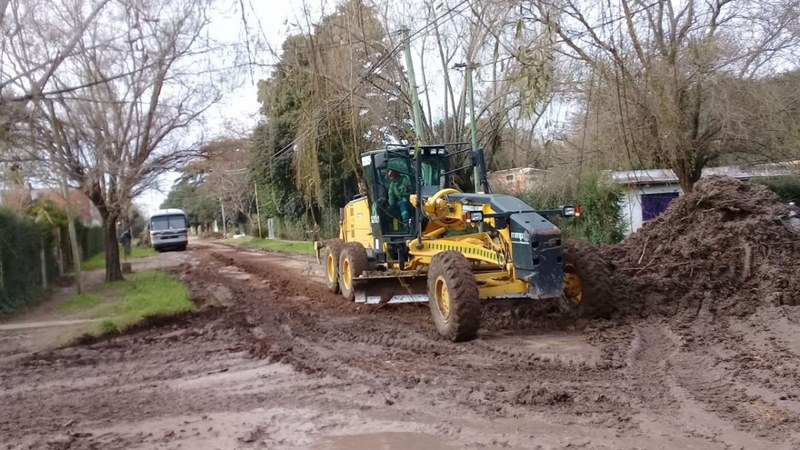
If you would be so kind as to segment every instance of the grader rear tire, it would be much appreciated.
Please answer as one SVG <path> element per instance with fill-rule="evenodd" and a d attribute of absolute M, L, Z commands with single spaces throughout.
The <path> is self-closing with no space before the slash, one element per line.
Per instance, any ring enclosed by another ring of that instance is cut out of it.
<path fill-rule="evenodd" d="M 565 275 L 564 284 L 564 291 L 559 304 L 561 311 L 566 314 L 575 317 L 608 317 L 613 310 L 611 283 L 611 272 L 608 265 L 590 243 L 578 239 L 565 243 L 563 257 L 563 263 Z"/>
<path fill-rule="evenodd" d="M 480 311 L 478 287 L 468 261 L 462 254 L 454 251 L 445 251 L 434 256 L 427 275 L 429 306 L 438 332 L 442 336 L 454 342 L 468 341 L 476 338 L 480 320 Z"/>
<path fill-rule="evenodd" d="M 362 244 L 354 242 L 350 242 L 345 244 L 341 252 L 339 260 L 339 285 L 343 296 L 352 302 L 355 298 L 355 290 L 353 280 L 359 276 L 365 271 L 368 270 L 369 264 L 366 250 Z"/>
<path fill-rule="evenodd" d="M 340 254 L 344 245 L 343 241 L 339 239 L 333 239 L 328 241 L 325 245 L 326 250 L 325 255 L 326 287 L 331 293 L 338 294 L 340 290 L 338 278 L 338 270 Z"/>

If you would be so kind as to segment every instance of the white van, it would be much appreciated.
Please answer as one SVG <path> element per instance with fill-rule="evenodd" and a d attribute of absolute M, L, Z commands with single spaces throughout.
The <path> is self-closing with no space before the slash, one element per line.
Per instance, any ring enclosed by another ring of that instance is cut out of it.
<path fill-rule="evenodd" d="M 161 251 L 170 248 L 177 249 L 182 251 L 186 249 L 188 241 L 188 217 L 185 212 L 179 209 L 164 209 L 156 212 L 150 216 L 149 225 L 150 241 L 153 248 L 157 251 Z"/>

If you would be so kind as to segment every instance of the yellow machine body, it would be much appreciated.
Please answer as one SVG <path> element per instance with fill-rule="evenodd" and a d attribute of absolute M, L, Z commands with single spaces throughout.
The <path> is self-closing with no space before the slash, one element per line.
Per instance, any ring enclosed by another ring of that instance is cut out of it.
<path fill-rule="evenodd" d="M 471 262 L 481 298 L 492 298 L 527 294 L 531 286 L 525 281 L 515 277 L 510 232 L 508 227 L 497 230 L 493 237 L 490 232 L 479 231 L 481 225 L 463 222 L 464 206 L 461 202 L 447 202 L 445 195 L 459 193 L 453 189 L 445 189 L 427 200 L 422 206 L 427 216 L 434 218 L 427 223 L 421 239 L 411 239 L 407 241 L 410 257 L 401 267 L 397 261 L 387 262 L 386 269 L 395 275 L 413 277 L 415 272 L 418 276 L 423 276 L 435 255 L 441 252 L 451 250 L 462 254 Z M 369 249 L 375 249 L 376 242 L 372 231 L 368 198 L 362 197 L 349 202 L 342 210 L 339 238 L 345 242 L 357 242 Z M 361 282 L 373 277 L 383 280 L 387 279 L 386 273 L 368 273 L 361 276 Z M 495 214 L 490 205 L 485 204 L 478 210 L 472 208 L 470 212 L 478 211 L 486 215 Z M 489 227 L 494 228 L 496 219 L 488 218 L 483 222 Z M 410 204 L 418 207 L 416 196 L 411 195 Z"/>
<path fill-rule="evenodd" d="M 368 198 L 364 196 L 348 203 L 342 210 L 340 220 L 340 226 L 339 239 L 345 242 L 356 242 L 360 243 L 366 248 L 374 248 L 374 242 L 370 221 L 370 210 L 368 202 Z"/>
<path fill-rule="evenodd" d="M 479 298 L 520 297 L 542 298 L 560 296 L 564 277 L 560 230 L 544 217 L 554 211 L 537 211 L 513 196 L 480 192 L 464 193 L 454 188 L 451 174 L 472 166 L 482 183 L 482 191 L 488 191 L 482 152 L 471 152 L 471 165 L 464 166 L 454 156 L 469 151 L 457 148 L 450 152 L 445 145 L 414 147 L 394 147 L 362 153 L 361 160 L 367 193 L 353 199 L 341 209 L 339 238 L 332 245 L 333 257 L 328 256 L 328 267 L 339 267 L 339 252 L 351 245 L 347 258 L 358 258 L 359 273 L 345 276 L 343 295 L 366 303 L 387 301 L 386 292 L 394 292 L 391 301 L 426 301 L 426 278 L 437 255 L 451 250 L 463 256 L 473 275 Z M 329 289 L 338 292 L 334 273 L 328 273 Z M 342 281 L 341 270 L 337 268 L 338 278 Z M 344 256 L 342 261 L 352 266 Z M 359 243 L 359 250 L 351 248 Z M 380 293 L 372 296 L 370 290 Z M 351 287 L 356 287 L 354 296 Z"/>

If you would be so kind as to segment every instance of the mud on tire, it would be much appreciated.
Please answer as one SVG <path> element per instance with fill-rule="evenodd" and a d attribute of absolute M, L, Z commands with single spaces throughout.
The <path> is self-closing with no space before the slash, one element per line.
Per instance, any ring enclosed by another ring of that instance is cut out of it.
<path fill-rule="evenodd" d="M 325 243 L 325 257 L 324 261 L 325 269 L 325 280 L 327 289 L 331 292 L 335 294 L 340 292 L 338 276 L 339 259 L 344 243 L 341 239 L 331 239 Z"/>
<path fill-rule="evenodd" d="M 468 261 L 462 254 L 454 251 L 445 251 L 434 256 L 427 275 L 429 305 L 437 330 L 441 336 L 455 342 L 468 341 L 476 338 L 480 320 L 480 311 L 478 287 Z M 447 307 L 440 304 L 443 293 L 447 298 Z"/>
<path fill-rule="evenodd" d="M 361 275 L 369 267 L 368 256 L 366 250 L 362 244 L 354 242 L 344 244 L 339 257 L 338 272 L 338 282 L 342 295 L 347 299 L 351 301 L 355 299 L 355 292 L 353 279 Z"/>
<path fill-rule="evenodd" d="M 607 263 L 590 243 L 580 240 L 573 240 L 565 243 L 563 257 L 565 275 L 572 272 L 580 279 L 582 294 L 581 300 L 577 303 L 568 298 L 566 294 L 562 295 L 559 302 L 560 309 L 564 313 L 574 317 L 608 317 L 614 309 L 611 285 L 611 272 Z"/>

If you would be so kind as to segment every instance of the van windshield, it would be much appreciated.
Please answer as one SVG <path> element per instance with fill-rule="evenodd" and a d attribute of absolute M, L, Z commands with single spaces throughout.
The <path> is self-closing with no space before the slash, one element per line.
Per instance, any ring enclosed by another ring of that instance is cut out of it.
<path fill-rule="evenodd" d="M 187 226 L 185 217 L 182 215 L 170 215 L 168 216 L 160 216 L 151 218 L 151 230 L 156 231 L 166 230 L 171 229 L 185 229 Z"/>

